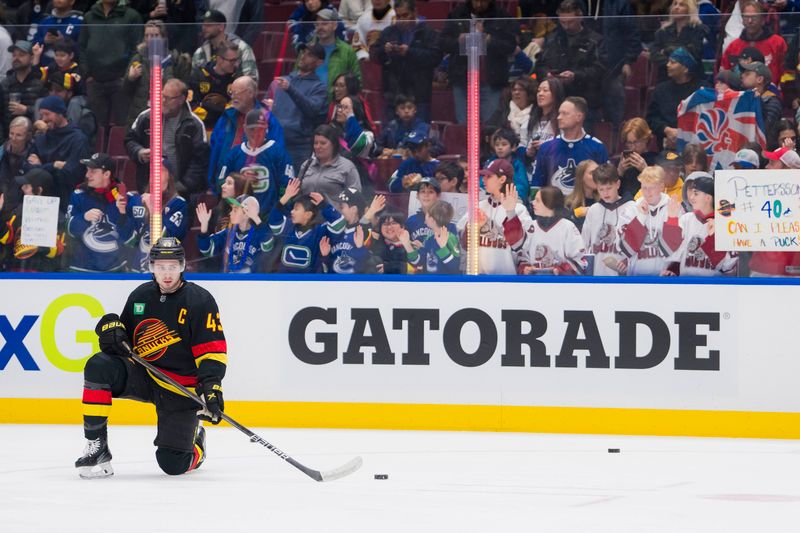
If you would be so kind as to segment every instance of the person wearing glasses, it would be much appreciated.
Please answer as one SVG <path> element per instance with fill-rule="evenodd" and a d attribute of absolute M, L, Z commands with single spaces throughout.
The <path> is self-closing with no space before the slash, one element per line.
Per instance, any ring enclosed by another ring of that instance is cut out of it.
<path fill-rule="evenodd" d="M 237 75 L 249 76 L 258 82 L 259 76 L 255 55 L 250 45 L 235 34 L 226 32 L 227 17 L 218 10 L 211 9 L 205 13 L 202 20 L 201 35 L 203 42 L 195 51 L 192 57 L 192 67 L 201 67 L 214 60 L 220 49 L 221 44 L 225 41 L 233 42 L 237 47 L 239 58 L 239 64 L 237 68 Z"/>
<path fill-rule="evenodd" d="M 620 135 L 622 146 L 622 152 L 617 167 L 617 172 L 620 177 L 622 185 L 620 193 L 627 193 L 633 196 L 639 191 L 640 187 L 638 176 L 646 167 L 654 164 L 658 153 L 651 151 L 650 146 L 653 138 L 653 134 L 647 122 L 639 116 L 625 122 L 622 127 Z"/>
<path fill-rule="evenodd" d="M 208 146 L 205 127 L 200 118 L 191 111 L 187 102 L 188 88 L 185 83 L 177 79 L 168 80 L 162 90 L 162 113 L 163 119 L 162 156 L 175 164 L 175 183 L 177 193 L 187 199 L 193 194 L 203 192 L 206 188 L 206 181 L 208 158 Z M 143 192 L 148 184 L 151 152 L 150 141 L 150 109 L 145 109 L 136 119 L 127 132 L 125 138 L 125 146 L 130 158 L 137 165 L 136 182 L 138 191 Z"/>
<path fill-rule="evenodd" d="M 220 46 L 215 60 L 201 67 L 195 67 L 192 72 L 190 87 L 193 95 L 192 106 L 194 112 L 200 116 L 206 126 L 207 131 L 212 130 L 230 100 L 229 92 L 234 81 L 237 77 L 237 70 L 240 62 L 237 45 L 229 41 L 225 41 Z"/>

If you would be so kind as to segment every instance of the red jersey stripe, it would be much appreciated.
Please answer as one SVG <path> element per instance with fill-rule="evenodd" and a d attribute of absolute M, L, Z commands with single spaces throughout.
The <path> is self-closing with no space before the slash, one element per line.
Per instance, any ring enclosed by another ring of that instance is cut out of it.
<path fill-rule="evenodd" d="M 83 393 L 83 397 L 82 399 L 83 403 L 100 404 L 112 404 L 112 394 L 110 390 L 93 390 L 84 388 Z"/>
<path fill-rule="evenodd" d="M 207 353 L 211 352 L 226 353 L 227 349 L 226 340 L 218 340 L 216 341 L 212 341 L 193 346 L 192 348 L 192 352 L 195 358 Z"/>

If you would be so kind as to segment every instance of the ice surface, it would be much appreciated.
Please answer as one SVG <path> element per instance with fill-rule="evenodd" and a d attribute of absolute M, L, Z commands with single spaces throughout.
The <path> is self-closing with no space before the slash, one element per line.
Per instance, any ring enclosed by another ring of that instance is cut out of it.
<path fill-rule="evenodd" d="M 83 450 L 82 428 L 75 426 L 0 425 L 0 532 L 212 532 L 502 532 L 511 531 L 619 533 L 680 532 L 771 533 L 800 531 L 800 442 L 792 441 L 554 435 L 499 433 L 254 429 L 257 433 L 308 466 L 322 470 L 333 468 L 360 454 L 365 466 L 351 477 L 328 483 L 317 483 L 232 428 L 208 427 L 208 459 L 199 471 L 173 478 L 161 473 L 154 459 L 154 427 L 117 426 L 109 429 L 115 476 L 98 480 L 80 480 L 73 463 Z M 389 480 L 374 480 L 374 474 L 389 474 Z M 621 448 L 620 454 L 608 454 L 608 448 Z"/>

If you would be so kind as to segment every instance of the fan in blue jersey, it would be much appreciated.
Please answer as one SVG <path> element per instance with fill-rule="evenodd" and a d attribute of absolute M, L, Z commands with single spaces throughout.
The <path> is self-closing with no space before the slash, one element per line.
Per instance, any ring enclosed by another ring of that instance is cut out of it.
<path fill-rule="evenodd" d="M 258 270 L 258 262 L 262 253 L 267 253 L 272 250 L 274 241 L 268 224 L 259 217 L 260 208 L 257 200 L 253 196 L 242 195 L 237 198 L 225 198 L 231 204 L 230 225 L 215 233 L 210 234 L 209 225 L 212 213 L 201 201 L 196 208 L 196 215 L 201 228 L 198 238 L 198 248 L 203 257 L 212 257 L 223 253 L 223 271 L 227 273 L 251 273 Z"/>
<path fill-rule="evenodd" d="M 431 229 L 426 223 L 426 216 L 429 210 L 439 199 L 441 191 L 441 186 L 436 178 L 427 177 L 423 177 L 418 184 L 417 193 L 417 198 L 421 206 L 417 213 L 407 218 L 406 227 L 409 232 L 411 241 L 415 248 L 421 248 L 426 238 L 433 234 Z M 452 234 L 457 234 L 457 230 L 454 224 L 448 223 L 447 228 Z"/>
<path fill-rule="evenodd" d="M 280 238 L 280 261 L 277 271 L 287 273 L 310 273 L 322 271 L 322 260 L 320 250 L 320 242 L 323 237 L 340 234 L 344 230 L 345 221 L 341 214 L 324 201 L 324 197 L 320 193 L 314 192 L 295 198 L 300 191 L 301 180 L 293 179 L 288 182 L 285 193 L 273 208 L 269 216 L 269 223 L 274 235 Z M 318 223 L 319 214 L 325 219 L 325 223 Z M 288 205 L 294 199 L 291 211 L 287 213 Z"/>
<path fill-rule="evenodd" d="M 454 213 L 452 205 L 445 201 L 437 200 L 424 216 L 426 224 L 431 233 L 427 236 L 419 249 L 415 249 L 407 254 L 410 263 L 427 274 L 458 274 L 460 270 L 460 246 L 457 234 L 454 230 L 450 230 Z"/>
<path fill-rule="evenodd" d="M 401 192 L 412 190 L 419 182 L 422 177 L 434 176 L 439 161 L 431 156 L 430 149 L 430 143 L 423 131 L 415 130 L 407 135 L 403 142 L 405 147 L 409 149 L 411 156 L 402 162 L 396 172 L 390 177 L 389 188 L 390 192 Z"/>
<path fill-rule="evenodd" d="M 68 39 L 77 44 L 83 22 L 83 15 L 81 11 L 73 10 L 75 0 L 56 0 L 52 2 L 53 8 L 51 14 L 43 17 L 36 28 L 36 32 L 31 41 L 35 44 L 44 45 L 44 50 L 40 60 L 41 65 L 46 66 L 53 62 L 54 56 L 54 51 L 51 47 L 57 42 Z"/>
<path fill-rule="evenodd" d="M 251 193 L 258 200 L 263 217 L 269 213 L 277 200 L 280 188 L 284 188 L 290 179 L 294 177 L 292 161 L 283 144 L 266 138 L 268 124 L 262 109 L 253 109 L 247 113 L 245 120 L 245 141 L 231 149 L 226 156 L 217 179 L 218 190 L 230 172 L 240 172 L 251 181 Z"/>
<path fill-rule="evenodd" d="M 532 185 L 538 187 L 550 185 L 558 187 L 565 196 L 573 191 L 575 180 L 575 169 L 580 162 L 590 159 L 599 164 L 607 163 L 608 159 L 608 153 L 603 143 L 585 132 L 583 125 L 588 112 L 588 106 L 585 99 L 578 97 L 567 97 L 559 108 L 558 119 L 558 124 L 561 134 L 555 138 L 542 144 L 536 156 L 532 179 Z"/>
<path fill-rule="evenodd" d="M 344 219 L 346 225 L 341 233 L 322 237 L 320 241 L 320 251 L 323 258 L 323 271 L 340 274 L 363 273 L 367 271 L 369 259 L 371 255 L 369 251 L 369 229 L 362 226 L 361 222 L 365 215 L 366 200 L 361 192 L 354 188 L 346 188 L 339 195 L 338 210 Z"/>
<path fill-rule="evenodd" d="M 125 256 L 119 252 L 123 243 L 131 238 L 134 228 L 126 213 L 126 196 L 119 191 L 119 184 L 112 175 L 113 161 L 107 154 L 97 153 L 79 162 L 87 167 L 86 182 L 72 193 L 67 211 L 67 232 L 75 241 L 69 245 L 71 250 L 69 265 L 70 270 L 90 272 L 122 271 L 126 265 Z"/>
<path fill-rule="evenodd" d="M 150 223 L 150 218 L 152 211 L 151 195 L 149 191 L 142 194 L 128 192 L 126 212 L 128 219 L 132 221 L 134 228 L 131 238 L 124 244 L 135 247 L 133 255 L 129 263 L 131 270 L 139 272 L 149 272 L 149 254 L 151 246 Z M 163 237 L 174 237 L 183 242 L 189 226 L 189 220 L 187 216 L 187 201 L 177 194 L 171 163 L 165 160 L 162 166 L 162 214 L 163 224 L 161 233 L 156 239 Z"/>

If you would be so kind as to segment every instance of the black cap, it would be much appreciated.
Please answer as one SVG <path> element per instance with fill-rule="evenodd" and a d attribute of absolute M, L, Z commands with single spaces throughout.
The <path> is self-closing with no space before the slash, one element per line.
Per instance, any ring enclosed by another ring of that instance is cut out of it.
<path fill-rule="evenodd" d="M 425 176 L 420 179 L 417 185 L 416 190 L 420 190 L 423 185 L 428 185 L 435 189 L 437 192 L 441 192 L 441 186 L 439 182 L 435 177 L 431 177 Z"/>
<path fill-rule="evenodd" d="M 265 116 L 265 111 L 262 109 L 253 109 L 246 114 L 245 119 L 245 127 L 250 127 L 255 126 L 267 128 L 268 126 L 268 122 Z"/>
<path fill-rule="evenodd" d="M 53 178 L 49 172 L 40 168 L 33 168 L 23 175 L 15 177 L 16 184 L 23 185 L 29 184 L 35 188 L 39 187 L 48 192 L 53 186 Z"/>
<path fill-rule="evenodd" d="M 310 53 L 317 58 L 324 61 L 325 57 L 325 51 L 324 47 L 320 44 L 315 42 L 311 44 L 306 45 L 302 45 L 302 49 L 305 50 L 305 53 Z"/>
<path fill-rule="evenodd" d="M 664 167 L 669 166 L 683 166 L 683 161 L 680 154 L 678 152 L 671 150 L 663 150 L 658 156 L 657 161 L 657 165 Z"/>
<path fill-rule="evenodd" d="M 761 51 L 754 47 L 745 47 L 740 53 L 737 59 L 748 59 L 752 61 L 765 62 L 765 57 Z"/>
<path fill-rule="evenodd" d="M 700 176 L 693 180 L 695 190 L 714 196 L 714 179 L 709 176 Z"/>
<path fill-rule="evenodd" d="M 79 161 L 88 168 L 98 169 L 113 171 L 114 167 L 114 163 L 112 157 L 104 153 L 95 153 L 88 159 L 83 159 Z"/>
<path fill-rule="evenodd" d="M 207 11 L 206 11 L 203 17 L 203 22 L 218 23 L 223 23 L 223 24 L 227 23 L 227 19 L 225 15 L 221 11 L 212 9 Z"/>
<path fill-rule="evenodd" d="M 351 206 L 356 206 L 362 211 L 366 206 L 366 200 L 362 193 L 357 189 L 350 187 L 342 190 L 338 196 L 338 200 Z"/>

